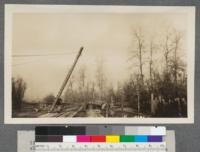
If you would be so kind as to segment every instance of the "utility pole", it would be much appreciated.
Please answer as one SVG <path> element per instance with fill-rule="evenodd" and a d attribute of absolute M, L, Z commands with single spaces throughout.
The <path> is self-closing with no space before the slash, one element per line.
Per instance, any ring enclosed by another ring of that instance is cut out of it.
<path fill-rule="evenodd" d="M 72 73 L 76 65 L 78 60 L 81 55 L 82 52 L 84 48 L 82 47 L 81 47 L 75 59 L 73 64 L 68 73 L 63 83 L 62 84 L 62 85 L 59 91 L 53 104 L 49 112 L 52 112 L 60 97 L 61 96 L 64 89 L 67 84 L 68 80 L 69 80 Z"/>

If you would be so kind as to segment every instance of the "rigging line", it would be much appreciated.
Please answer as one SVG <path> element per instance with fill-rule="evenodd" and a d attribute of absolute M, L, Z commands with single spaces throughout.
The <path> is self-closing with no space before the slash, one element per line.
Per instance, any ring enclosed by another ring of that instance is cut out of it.
<path fill-rule="evenodd" d="M 11 56 L 13 57 L 25 57 L 38 56 L 53 56 L 66 55 L 74 54 L 77 52 L 73 52 L 69 53 L 60 53 L 46 54 L 17 54 Z"/>
<path fill-rule="evenodd" d="M 30 61 L 17 64 L 13 64 L 14 68 L 16 66 L 23 65 L 36 62 L 37 61 L 39 61 L 37 60 L 33 60 L 35 61 Z M 37 62 L 37 63 L 38 63 L 39 62 Z"/>
<path fill-rule="evenodd" d="M 44 58 L 39 58 L 29 61 L 15 64 L 11 65 L 15 67 L 16 66 L 21 66 L 22 65 L 23 66 L 25 64 L 29 64 L 30 63 L 31 64 L 35 62 L 37 62 L 37 63 L 45 60 L 42 59 Z M 56 60 L 58 59 L 54 56 L 50 56 L 52 57 L 47 59 L 50 60 L 55 60 L 56 58 Z"/>

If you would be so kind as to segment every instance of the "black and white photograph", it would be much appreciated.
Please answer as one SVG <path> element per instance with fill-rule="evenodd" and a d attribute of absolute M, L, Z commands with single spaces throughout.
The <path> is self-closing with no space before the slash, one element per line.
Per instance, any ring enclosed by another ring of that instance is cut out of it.
<path fill-rule="evenodd" d="M 6 5 L 5 10 L 5 73 L 4 77 L 5 97 L 4 103 L 5 107 L 5 123 L 101 123 L 193 123 L 194 115 L 194 75 L 195 17 L 195 11 L 194 7 L 152 6 L 95 6 L 45 5 Z"/>

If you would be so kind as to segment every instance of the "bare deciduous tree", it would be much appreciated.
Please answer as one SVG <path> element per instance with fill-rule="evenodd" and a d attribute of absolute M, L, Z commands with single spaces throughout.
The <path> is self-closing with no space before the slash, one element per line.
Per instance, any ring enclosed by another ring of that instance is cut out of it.
<path fill-rule="evenodd" d="M 99 90 L 100 98 L 102 101 L 104 94 L 104 89 L 106 88 L 105 84 L 106 86 L 106 79 L 104 71 L 103 60 L 102 59 L 97 62 L 96 76 L 96 80 L 97 86 Z"/>
<path fill-rule="evenodd" d="M 78 73 L 79 78 L 78 76 L 78 84 L 79 82 L 78 86 L 79 84 L 79 89 L 83 91 L 85 87 L 86 79 L 86 69 L 84 65 L 79 69 L 79 75 Z"/>
<path fill-rule="evenodd" d="M 155 51 L 155 47 L 156 47 L 154 42 L 152 41 L 154 40 L 150 40 L 150 46 L 149 57 L 150 55 L 149 60 L 149 71 L 150 85 L 150 90 L 152 90 L 153 84 L 153 62 L 154 58 L 153 60 L 153 55 Z"/>
<path fill-rule="evenodd" d="M 26 89 L 26 84 L 22 78 L 12 78 L 12 102 L 13 110 L 19 111 L 20 109 L 21 111 L 21 105 L 23 101 L 24 96 Z"/>
<path fill-rule="evenodd" d="M 171 59 L 170 69 L 171 69 L 174 81 L 174 91 L 176 97 L 177 95 L 177 77 L 179 72 L 181 68 L 181 65 L 178 63 L 180 63 L 179 52 L 181 39 L 181 35 L 180 32 L 174 31 L 174 33 L 173 38 L 171 44 L 172 42 L 172 52 L 173 56 L 172 54 L 173 57 Z"/>
<path fill-rule="evenodd" d="M 141 28 L 137 29 L 137 30 L 135 29 L 133 33 L 134 38 L 133 43 L 133 48 L 135 48 L 131 50 L 131 59 L 134 60 L 136 59 L 138 62 L 139 71 L 140 79 L 140 84 L 143 84 L 144 77 L 143 70 L 144 61 L 145 45 L 145 39 Z"/>
<path fill-rule="evenodd" d="M 164 56 L 165 62 L 165 72 L 168 73 L 169 71 L 170 57 L 170 53 L 171 53 L 173 49 L 172 42 L 171 43 L 172 39 L 172 33 L 169 29 L 166 34 L 165 39 L 163 45 Z"/>

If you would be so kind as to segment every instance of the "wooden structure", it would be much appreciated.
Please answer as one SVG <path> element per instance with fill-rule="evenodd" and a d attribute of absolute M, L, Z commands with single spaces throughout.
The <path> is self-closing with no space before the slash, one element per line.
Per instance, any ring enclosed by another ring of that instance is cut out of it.
<path fill-rule="evenodd" d="M 79 57 L 80 57 L 82 52 L 84 48 L 82 47 L 81 47 L 75 59 L 73 64 L 68 73 L 63 83 L 62 84 L 60 89 L 57 95 L 55 100 L 52 105 L 49 112 L 51 112 L 55 109 L 54 108 L 58 102 L 66 85 L 67 85 L 67 81 L 68 82 L 73 71 L 78 61 Z"/>

